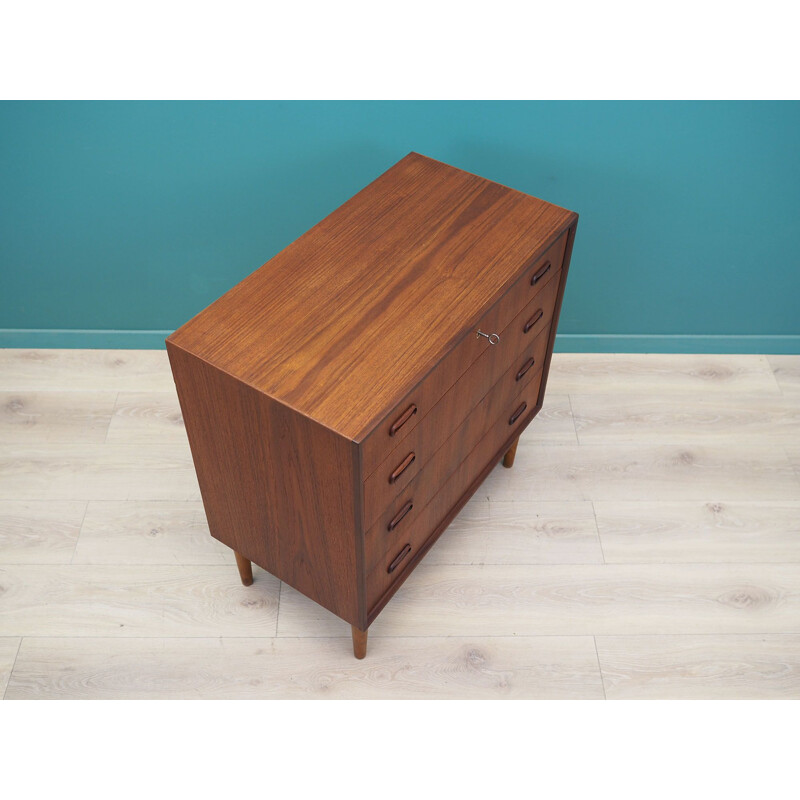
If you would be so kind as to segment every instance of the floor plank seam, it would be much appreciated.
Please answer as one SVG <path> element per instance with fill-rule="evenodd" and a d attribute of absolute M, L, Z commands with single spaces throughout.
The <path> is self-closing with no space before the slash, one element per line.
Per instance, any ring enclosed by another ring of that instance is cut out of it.
<path fill-rule="evenodd" d="M 83 515 L 78 529 L 78 533 L 70 560 L 68 566 L 73 566 L 74 559 L 83 530 L 83 528 L 88 510 L 89 505 L 92 501 L 87 500 L 85 502 Z"/>
<path fill-rule="evenodd" d="M 20 641 L 19 641 L 17 649 L 11 669 L 9 673 L 9 677 L 4 690 L 3 697 L 4 702 L 8 693 L 8 690 L 11 685 L 12 680 L 14 676 L 14 671 L 16 668 L 20 650 L 22 642 L 25 637 L 19 637 Z"/>
<path fill-rule="evenodd" d="M 575 444 L 579 446 L 581 445 L 580 438 L 578 434 L 578 427 L 573 405 L 572 398 L 572 394 L 568 392 L 567 396 L 570 409 L 570 414 L 572 422 L 575 439 Z"/>
<path fill-rule="evenodd" d="M 784 397 L 787 393 L 783 387 L 776 371 L 780 371 L 780 367 L 774 367 L 771 362 L 769 354 L 764 356 L 769 371 L 776 386 L 778 390 Z"/>
<path fill-rule="evenodd" d="M 112 410 L 108 423 L 103 441 L 103 444 L 107 444 L 111 426 L 119 401 L 120 392 L 118 390 L 116 393 Z"/>
<path fill-rule="evenodd" d="M 595 501 L 591 499 L 590 503 L 592 508 L 595 526 L 596 533 L 601 552 L 601 555 L 603 559 L 603 564 L 610 563 L 606 560 L 599 523 L 597 518 L 597 514 L 595 506 Z"/>
<path fill-rule="evenodd" d="M 600 661 L 598 648 L 597 643 L 597 637 L 593 635 L 592 637 L 596 656 L 599 675 L 601 682 L 601 686 L 603 690 L 603 700 L 608 700 L 607 696 L 603 672 L 602 667 Z"/>

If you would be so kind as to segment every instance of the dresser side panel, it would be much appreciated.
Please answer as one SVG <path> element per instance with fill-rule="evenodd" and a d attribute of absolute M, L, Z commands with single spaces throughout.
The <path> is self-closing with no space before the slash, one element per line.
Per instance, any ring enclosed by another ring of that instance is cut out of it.
<path fill-rule="evenodd" d="M 356 502 L 357 448 L 352 442 L 230 376 L 168 341 L 167 347 L 211 535 L 351 624 L 363 624 L 364 613 L 358 590 L 357 535 L 360 524 Z"/>
<path fill-rule="evenodd" d="M 578 221 L 578 216 L 576 213 L 568 231 L 568 236 L 562 265 L 560 282 L 554 308 L 551 326 L 550 339 L 548 343 L 547 354 L 543 365 L 542 378 L 537 405 L 537 409 L 542 407 L 545 394 L 558 326 L 571 258 Z"/>

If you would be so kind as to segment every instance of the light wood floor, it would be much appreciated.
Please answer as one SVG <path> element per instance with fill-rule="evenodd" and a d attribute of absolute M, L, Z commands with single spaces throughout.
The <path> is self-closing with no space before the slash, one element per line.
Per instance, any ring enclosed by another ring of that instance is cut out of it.
<path fill-rule="evenodd" d="M 800 356 L 555 355 L 545 408 L 522 439 L 513 470 L 496 469 L 372 627 L 367 659 L 353 659 L 348 626 L 260 569 L 252 588 L 241 587 L 231 551 L 210 538 L 164 351 L 0 351 L 0 697 L 35 698 L 800 698 Z"/>

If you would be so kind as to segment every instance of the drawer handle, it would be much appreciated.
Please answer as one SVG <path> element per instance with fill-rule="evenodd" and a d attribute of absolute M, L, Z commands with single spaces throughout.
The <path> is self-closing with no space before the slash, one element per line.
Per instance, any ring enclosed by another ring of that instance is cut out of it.
<path fill-rule="evenodd" d="M 392 573 L 399 565 L 403 560 L 411 551 L 411 547 L 410 542 L 403 547 L 401 551 L 389 565 L 387 569 L 387 573 Z"/>
<path fill-rule="evenodd" d="M 520 369 L 516 375 L 516 381 L 519 381 L 535 363 L 535 359 L 531 356 L 523 365 Z"/>
<path fill-rule="evenodd" d="M 479 330 L 477 332 L 476 338 L 484 337 L 488 339 L 490 345 L 495 345 L 499 343 L 500 339 L 499 335 L 496 333 L 486 334 Z"/>
<path fill-rule="evenodd" d="M 388 525 L 388 531 L 394 530 L 408 513 L 413 509 L 413 501 L 409 500 L 401 509 Z"/>
<path fill-rule="evenodd" d="M 538 270 L 532 277 L 530 282 L 532 286 L 536 284 L 549 271 L 551 267 L 551 262 L 548 261 L 545 265 Z"/>
<path fill-rule="evenodd" d="M 399 478 L 405 471 L 415 460 L 415 453 L 411 451 L 389 477 L 389 483 L 392 484 L 398 480 Z"/>
<path fill-rule="evenodd" d="M 389 430 L 389 435 L 394 436 L 413 415 L 417 413 L 417 406 L 412 403 L 392 425 Z"/>
<path fill-rule="evenodd" d="M 523 329 L 523 333 L 526 334 L 531 330 L 542 317 L 544 312 L 543 309 L 539 309 L 526 323 Z"/>
<path fill-rule="evenodd" d="M 527 408 L 527 403 L 523 402 L 515 412 L 511 416 L 509 419 L 509 425 L 513 425 Z"/>

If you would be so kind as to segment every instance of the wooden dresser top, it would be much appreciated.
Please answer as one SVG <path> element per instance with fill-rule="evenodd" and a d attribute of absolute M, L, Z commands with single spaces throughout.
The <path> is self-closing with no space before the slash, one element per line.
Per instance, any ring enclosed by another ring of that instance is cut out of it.
<path fill-rule="evenodd" d="M 170 336 L 168 341 L 354 441 L 361 441 L 479 319 L 520 273 L 576 219 L 575 213 L 412 152 Z"/>

